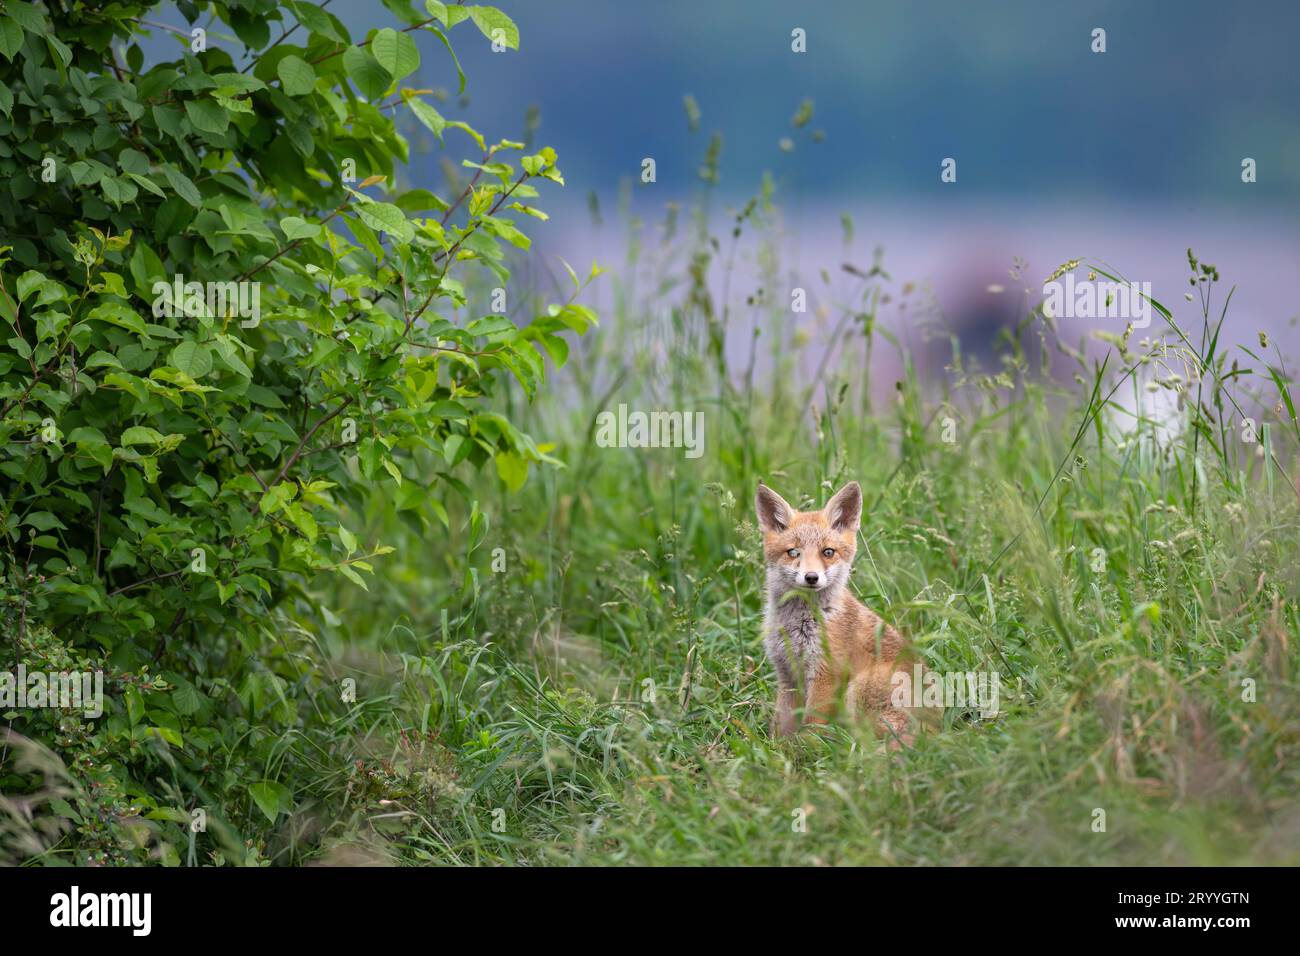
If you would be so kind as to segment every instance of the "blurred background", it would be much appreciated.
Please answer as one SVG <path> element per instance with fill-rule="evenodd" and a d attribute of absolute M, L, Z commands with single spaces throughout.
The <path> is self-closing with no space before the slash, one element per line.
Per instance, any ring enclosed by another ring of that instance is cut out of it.
<path fill-rule="evenodd" d="M 705 187 L 700 168 L 714 132 L 721 135 L 715 213 L 743 204 L 770 171 L 783 209 L 784 265 L 804 275 L 829 270 L 831 286 L 809 282 L 810 323 L 819 300 L 834 297 L 845 260 L 867 268 L 878 245 L 891 277 L 926 289 L 936 310 L 976 348 L 1024 310 L 1023 289 L 1010 273 L 1018 256 L 1035 301 L 1042 280 L 1068 258 L 1104 259 L 1130 279 L 1152 282 L 1154 296 L 1179 314 L 1187 291 L 1187 246 L 1238 287 L 1224 338 L 1252 342 L 1260 329 L 1287 343 L 1296 341 L 1294 279 L 1300 259 L 1300 127 L 1296 122 L 1300 5 L 1277 0 L 1049 3 L 1031 0 L 972 5 L 964 0 L 888 3 L 835 0 L 795 5 L 774 0 L 663 0 L 653 4 L 557 0 L 503 5 L 521 30 L 521 50 L 497 54 L 468 29 L 453 36 L 468 78 L 468 99 L 444 104 L 491 137 L 525 134 L 558 150 L 569 188 L 546 198 L 554 218 L 536 234 L 544 249 L 576 262 L 617 260 L 628 234 L 618 217 L 621 190 L 633 216 L 653 224 L 672 202 L 687 204 Z M 342 0 L 331 7 L 358 35 L 390 15 L 372 2 Z M 419 85 L 455 88 L 446 58 L 427 57 Z M 413 176 L 435 175 L 436 152 L 416 159 Z M 640 183 L 641 162 L 655 158 L 657 182 Z M 941 183 L 941 162 L 956 159 L 957 182 Z M 806 31 L 806 53 L 791 52 L 793 29 Z M 1257 182 L 1242 183 L 1242 160 L 1257 163 Z M 1095 28 L 1105 29 L 1105 53 L 1092 52 Z M 695 132 L 683 101 L 687 95 L 699 106 Z M 517 107 L 522 89 L 537 110 L 524 116 Z M 854 225 L 847 251 L 843 215 Z"/>
<path fill-rule="evenodd" d="M 568 186 L 542 196 L 551 223 L 531 231 L 544 254 L 581 264 L 622 262 L 639 224 L 653 230 L 674 206 L 696 209 L 706 188 L 711 229 L 725 238 L 732 214 L 770 178 L 781 210 L 781 267 L 808 291 L 809 311 L 797 321 L 815 326 L 850 295 L 844 261 L 869 269 L 878 247 L 890 278 L 915 286 L 928 311 L 978 355 L 1040 295 L 1042 281 L 1069 258 L 1104 260 L 1129 279 L 1146 282 L 1184 325 L 1199 325 L 1199 303 L 1186 304 L 1188 246 L 1237 287 L 1224 339 L 1252 343 L 1263 330 L 1286 347 L 1300 340 L 1292 279 L 1300 262 L 1300 128 L 1295 121 L 1300 4 L 1285 0 L 1044 3 L 1040 0 L 885 2 L 831 0 L 797 5 L 775 0 L 659 0 L 651 5 L 594 0 L 501 1 L 523 37 L 520 50 L 497 54 L 469 23 L 450 34 L 467 76 L 467 95 L 457 97 L 455 71 L 431 34 L 416 32 L 424 65 L 405 85 L 445 90 L 443 114 L 468 121 L 491 140 L 511 137 L 556 147 Z M 415 145 L 410 185 L 439 183 L 444 153 L 410 114 L 398 118 Z M 358 37 L 395 19 L 377 0 L 333 0 L 328 6 Z M 741 254 L 736 292 L 756 291 L 757 268 L 747 287 Z M 639 182 L 645 158 L 655 159 L 656 183 Z M 941 182 L 941 163 L 956 159 L 956 183 Z M 1255 160 L 1257 182 L 1242 183 L 1242 161 Z M 792 52 L 794 29 L 804 30 L 806 53 Z M 1081 320 L 1065 333 L 1086 335 L 1097 321 Z M 465 143 L 450 139 L 447 156 L 468 155 Z M 1105 53 L 1092 52 L 1097 28 L 1105 30 Z M 174 56 L 175 40 L 159 36 L 158 49 Z"/>

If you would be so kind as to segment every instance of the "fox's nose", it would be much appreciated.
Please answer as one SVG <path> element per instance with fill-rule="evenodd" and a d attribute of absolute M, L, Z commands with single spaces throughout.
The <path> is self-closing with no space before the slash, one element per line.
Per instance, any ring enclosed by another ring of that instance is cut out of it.
<path fill-rule="evenodd" d="M 814 585 L 818 582 L 819 576 L 817 572 L 807 572 L 804 576 L 806 583 L 810 585 Z"/>

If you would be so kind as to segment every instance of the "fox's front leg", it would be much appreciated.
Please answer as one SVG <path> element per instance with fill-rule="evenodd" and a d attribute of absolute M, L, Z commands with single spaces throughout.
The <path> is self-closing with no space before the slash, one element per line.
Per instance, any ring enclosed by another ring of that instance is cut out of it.
<path fill-rule="evenodd" d="M 777 689 L 776 705 L 771 724 L 771 733 L 772 737 L 793 735 L 798 727 L 797 712 L 803 705 L 803 690 L 798 686 L 785 649 L 768 644 L 767 650 L 775 672 Z"/>
<path fill-rule="evenodd" d="M 833 668 L 823 665 L 810 677 L 803 721 L 807 724 L 824 724 L 835 717 L 838 711 L 838 700 L 841 688 Z"/>
<path fill-rule="evenodd" d="M 798 727 L 796 713 L 802 706 L 800 695 L 794 685 L 782 685 L 778 687 L 775 712 L 772 724 L 772 732 L 774 736 L 789 736 L 795 733 Z"/>

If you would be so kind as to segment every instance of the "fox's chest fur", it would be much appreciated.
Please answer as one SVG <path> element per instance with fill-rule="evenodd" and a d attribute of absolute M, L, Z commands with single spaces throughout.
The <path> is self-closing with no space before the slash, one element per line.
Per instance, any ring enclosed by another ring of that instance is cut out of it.
<path fill-rule="evenodd" d="M 764 645 L 783 685 L 790 686 L 799 681 L 810 683 L 821 674 L 841 667 L 853 672 L 868 664 L 892 662 L 898 655 L 902 642 L 897 632 L 842 588 L 828 589 L 815 595 L 814 603 L 796 596 L 785 601 L 781 581 L 769 579 Z M 821 636 L 824 623 L 825 639 Z"/>
<path fill-rule="evenodd" d="M 765 650 L 783 685 L 789 686 L 799 681 L 806 683 L 812 680 L 820 668 L 824 650 L 820 624 L 810 602 L 795 596 L 788 600 L 782 600 L 786 592 L 780 590 L 780 582 L 769 579 L 765 626 Z M 829 625 L 831 620 L 837 616 L 838 605 L 817 600 L 816 604 L 823 620 Z"/>

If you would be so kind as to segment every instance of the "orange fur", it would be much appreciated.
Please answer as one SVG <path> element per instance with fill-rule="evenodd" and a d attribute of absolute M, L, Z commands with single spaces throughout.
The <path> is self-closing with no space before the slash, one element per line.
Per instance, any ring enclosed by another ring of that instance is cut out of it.
<path fill-rule="evenodd" d="M 900 670 L 910 677 L 914 657 L 904 636 L 852 596 L 849 578 L 861 516 L 862 492 L 855 481 L 841 489 L 820 511 L 798 512 L 761 482 L 755 499 L 768 569 L 764 645 L 778 675 L 778 693 L 773 728 L 778 735 L 795 732 L 800 711 L 805 723 L 821 723 L 841 717 L 868 720 L 896 746 L 913 742 L 917 720 L 935 717 L 919 708 L 901 708 L 891 705 L 892 676 Z"/>

